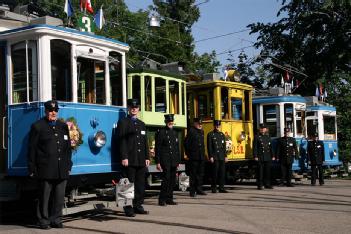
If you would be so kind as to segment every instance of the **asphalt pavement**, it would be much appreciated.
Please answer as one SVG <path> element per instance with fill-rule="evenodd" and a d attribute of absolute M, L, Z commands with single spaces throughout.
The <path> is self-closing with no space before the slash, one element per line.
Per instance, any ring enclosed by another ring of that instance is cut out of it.
<path fill-rule="evenodd" d="M 274 189 L 257 190 L 253 184 L 246 184 L 227 186 L 229 193 L 218 193 L 214 194 L 209 191 L 207 196 L 198 196 L 194 198 L 189 197 L 188 192 L 175 192 L 178 205 L 162 207 L 158 206 L 157 191 L 148 191 L 145 201 L 145 209 L 150 211 L 150 215 L 138 215 L 133 218 L 125 217 L 121 207 L 116 207 L 113 200 L 104 200 L 93 198 L 78 201 L 75 207 L 65 209 L 64 223 L 65 229 L 40 230 L 36 228 L 33 213 L 33 205 L 26 202 L 20 202 L 9 204 L 2 204 L 0 219 L 0 233 L 95 233 L 109 234 L 116 233 L 141 233 L 145 234 L 170 233 L 194 234 L 199 233 L 340 233 L 351 233 L 351 180 L 326 180 L 326 184 L 322 186 L 310 186 L 307 181 L 299 184 L 294 187 L 274 187 Z"/>

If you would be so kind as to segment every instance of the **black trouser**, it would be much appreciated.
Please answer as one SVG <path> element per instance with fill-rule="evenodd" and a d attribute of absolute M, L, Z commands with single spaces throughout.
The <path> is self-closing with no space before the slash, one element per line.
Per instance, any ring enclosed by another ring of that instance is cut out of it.
<path fill-rule="evenodd" d="M 311 178 L 311 184 L 316 184 L 317 170 L 315 169 L 318 169 L 318 172 L 319 184 L 324 184 L 324 183 L 323 166 L 321 165 L 311 165 L 311 169 L 312 173 Z"/>
<path fill-rule="evenodd" d="M 258 187 L 267 186 L 271 186 L 271 161 L 259 161 L 257 165 L 257 185 Z"/>
<path fill-rule="evenodd" d="M 40 225 L 59 224 L 62 222 L 62 210 L 64 205 L 64 201 L 65 191 L 67 180 L 65 179 L 56 179 L 52 180 L 39 180 L 39 200 L 37 206 L 37 217 Z"/>
<path fill-rule="evenodd" d="M 212 164 L 212 189 L 216 189 L 216 188 L 217 182 L 219 186 L 219 190 L 224 190 L 225 176 L 225 161 L 223 160 L 215 160 Z"/>
<path fill-rule="evenodd" d="M 168 165 L 161 165 L 162 169 L 162 174 L 161 172 L 162 179 L 161 188 L 160 192 L 159 199 L 160 202 L 164 202 L 173 201 L 173 190 L 175 186 L 176 180 L 176 175 L 177 167 Z"/>
<path fill-rule="evenodd" d="M 283 184 L 285 180 L 286 182 L 287 185 L 291 185 L 292 171 L 292 164 L 290 163 L 281 163 L 281 181 Z"/>
<path fill-rule="evenodd" d="M 204 160 L 190 160 L 189 163 L 190 169 L 189 167 L 190 187 L 190 192 L 193 193 L 197 191 L 202 191 L 202 187 L 204 172 Z"/>
<path fill-rule="evenodd" d="M 145 177 L 146 167 L 141 167 L 129 166 L 124 168 L 124 177 L 128 178 L 131 183 L 134 183 L 134 192 L 133 207 L 137 207 L 141 206 L 144 202 L 145 186 Z"/>

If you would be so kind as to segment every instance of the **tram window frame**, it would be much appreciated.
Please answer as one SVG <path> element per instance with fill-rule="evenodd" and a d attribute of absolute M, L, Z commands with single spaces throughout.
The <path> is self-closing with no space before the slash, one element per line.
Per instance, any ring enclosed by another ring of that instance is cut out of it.
<path fill-rule="evenodd" d="M 79 103 L 100 104 L 106 104 L 106 85 L 105 81 L 106 75 L 105 77 L 106 70 L 105 72 L 106 67 L 105 65 L 106 61 L 92 59 L 84 57 L 79 56 L 77 59 L 77 67 L 78 73 L 77 77 L 78 81 L 78 99 L 77 97 Z M 102 64 L 98 67 L 102 68 L 102 71 L 97 69 L 97 64 Z M 84 66 L 87 66 L 83 74 L 82 67 L 85 68 Z M 102 73 L 102 75 L 98 77 L 95 74 Z M 100 90 L 101 87 L 101 92 Z"/>
<path fill-rule="evenodd" d="M 325 140 L 327 137 L 327 140 L 336 140 L 336 117 L 334 116 L 327 115 L 323 115 L 323 122 L 324 130 L 324 134 Z M 332 123 L 329 122 L 325 121 L 329 119 L 333 120 L 332 121 Z"/>
<path fill-rule="evenodd" d="M 294 132 L 295 122 L 294 109 L 294 105 L 291 103 L 285 103 L 284 106 L 284 122 L 285 128 L 289 128 L 292 132 Z M 291 108 L 291 113 L 290 111 Z M 289 113 L 288 111 L 289 109 Z M 289 118 L 291 119 L 288 119 Z"/>
<path fill-rule="evenodd" d="M 230 119 L 229 112 L 229 89 L 227 88 L 222 87 L 221 90 L 221 117 L 226 120 Z"/>
<path fill-rule="evenodd" d="M 166 88 L 167 83 L 166 80 L 160 77 L 155 77 L 155 112 L 166 113 L 168 108 L 167 103 L 167 96 L 166 92 L 167 86 Z M 160 83 L 162 83 L 163 81 L 164 85 Z M 159 85 L 160 84 L 162 85 Z"/>
<path fill-rule="evenodd" d="M 25 40 L 11 45 L 11 49 L 12 77 L 11 81 L 12 83 L 12 103 L 14 104 L 34 101 L 38 101 L 38 44 L 37 40 Z M 18 56 L 22 56 L 22 58 L 17 58 L 21 61 L 15 61 L 16 55 L 16 51 L 19 53 Z M 20 79 L 22 84 L 19 84 L 16 80 Z M 24 52 L 24 54 L 20 54 L 20 51 Z M 23 77 L 15 77 L 17 76 L 25 76 Z M 15 74 L 19 72 L 21 74 Z M 26 80 L 28 75 L 28 81 Z M 25 85 L 23 88 L 23 82 Z"/>
<path fill-rule="evenodd" d="M 109 54 L 109 67 L 110 87 L 110 101 L 111 105 L 118 106 L 123 106 L 123 84 L 122 63 L 122 54 L 118 52 L 114 51 L 110 51 Z"/>
<path fill-rule="evenodd" d="M 152 110 L 153 103 L 152 94 L 152 77 L 150 76 L 144 76 L 144 95 L 145 111 L 147 111 L 151 112 Z"/>
<path fill-rule="evenodd" d="M 179 81 L 174 80 L 170 80 L 168 81 L 169 83 L 168 85 L 169 89 L 169 96 L 170 108 L 170 112 L 173 114 L 180 114 L 180 110 L 179 95 L 180 95 L 179 91 L 179 87 L 180 85 Z M 172 87 L 172 86 L 174 86 L 173 90 Z"/>
<path fill-rule="evenodd" d="M 269 131 L 270 136 L 273 137 L 277 137 L 278 131 L 277 125 L 278 123 L 278 114 L 279 112 L 278 105 L 274 104 L 272 105 L 263 105 L 263 123 L 265 123 L 266 124 Z M 267 114 L 267 109 L 272 109 L 273 106 L 275 110 L 275 112 L 274 114 L 270 113 L 269 115 L 273 118 L 269 118 L 272 119 L 273 120 L 268 121 Z"/>
<path fill-rule="evenodd" d="M 299 135 L 304 135 L 305 127 L 305 111 L 303 110 L 296 110 L 296 134 Z"/>
<path fill-rule="evenodd" d="M 244 93 L 244 105 L 245 111 L 244 120 L 247 121 L 251 121 L 252 103 L 250 106 L 250 93 L 252 92 L 245 90 Z"/>
<path fill-rule="evenodd" d="M 52 98 L 61 101 L 72 101 L 72 73 L 71 69 L 72 65 L 71 54 L 71 43 L 61 39 L 50 39 L 51 63 L 51 80 Z"/>
<path fill-rule="evenodd" d="M 185 82 L 180 82 L 181 88 L 182 105 L 182 109 L 180 110 L 182 110 L 181 114 L 184 115 L 185 115 L 186 111 L 187 102 L 186 97 L 186 86 Z"/>
<path fill-rule="evenodd" d="M 242 110 L 243 106 L 243 102 L 242 98 L 236 97 L 231 97 L 230 100 L 232 101 L 230 103 L 231 107 L 231 119 L 234 120 L 243 120 L 243 115 Z M 236 103 L 239 102 L 238 104 Z"/>

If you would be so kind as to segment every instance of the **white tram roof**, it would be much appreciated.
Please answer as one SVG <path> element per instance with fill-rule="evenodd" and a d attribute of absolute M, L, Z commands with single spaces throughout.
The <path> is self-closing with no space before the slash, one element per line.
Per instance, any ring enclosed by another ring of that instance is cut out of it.
<path fill-rule="evenodd" d="M 60 38 L 68 40 L 80 41 L 86 43 L 93 44 L 110 48 L 115 48 L 117 47 L 121 50 L 125 52 L 129 50 L 129 45 L 114 39 L 108 38 L 90 33 L 86 32 L 82 32 L 75 29 L 62 27 L 58 26 L 54 26 L 43 24 L 37 25 L 32 25 L 13 29 L 0 32 L 0 40 L 6 40 L 15 38 L 32 36 L 37 34 L 50 35 L 54 37 Z"/>
<path fill-rule="evenodd" d="M 307 102 L 305 98 L 300 96 L 295 95 L 293 96 L 258 96 L 260 97 L 254 96 L 253 99 L 253 104 L 268 103 L 282 103 L 286 102 L 289 103 L 294 102 L 301 103 L 305 103 Z"/>

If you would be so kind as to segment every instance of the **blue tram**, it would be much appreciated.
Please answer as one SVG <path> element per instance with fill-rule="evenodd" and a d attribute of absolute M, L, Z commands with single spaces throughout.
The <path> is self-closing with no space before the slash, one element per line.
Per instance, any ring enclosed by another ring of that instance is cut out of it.
<path fill-rule="evenodd" d="M 18 181 L 23 180 L 27 175 L 27 154 L 28 134 L 32 123 L 44 116 L 43 102 L 52 99 L 58 100 L 60 108 L 59 117 L 67 123 L 70 130 L 71 144 L 74 150 L 72 157 L 73 164 L 71 184 L 76 185 L 110 181 L 109 177 L 113 177 L 119 170 L 114 150 L 114 133 L 118 120 L 126 115 L 126 53 L 129 49 L 128 45 L 115 40 L 66 28 L 47 25 L 30 25 L 0 32 L 0 109 L 1 125 L 0 176 L 1 197 L 12 197 L 26 186 L 19 186 Z"/>
<path fill-rule="evenodd" d="M 253 99 L 253 108 L 255 128 L 257 130 L 259 123 L 265 123 L 269 129 L 269 133 L 272 138 L 274 149 L 278 138 L 284 135 L 283 131 L 285 127 L 290 128 L 292 136 L 296 139 L 299 150 L 299 159 L 295 160 L 293 164 L 293 171 L 304 171 L 307 169 L 306 152 L 308 141 L 313 133 L 318 133 L 319 139 L 324 142 L 325 152 L 325 167 L 337 167 L 342 164 L 339 158 L 337 143 L 337 141 L 336 108 L 318 100 L 317 97 L 304 97 L 296 95 L 285 95 L 276 96 L 271 95 L 263 96 L 255 96 Z"/>

